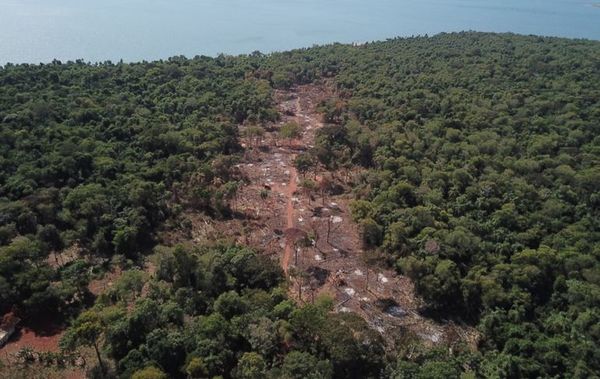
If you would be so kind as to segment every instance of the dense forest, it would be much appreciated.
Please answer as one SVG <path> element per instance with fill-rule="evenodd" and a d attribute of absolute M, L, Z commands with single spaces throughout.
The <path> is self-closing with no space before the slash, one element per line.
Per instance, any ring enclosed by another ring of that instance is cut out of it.
<path fill-rule="evenodd" d="M 185 197 L 184 201 L 219 213 L 219 193 L 226 190 L 227 170 L 214 167 L 226 166 L 233 153 L 239 150 L 236 123 L 247 119 L 264 120 L 276 117 L 271 101 L 268 83 L 244 79 L 244 73 L 252 68 L 240 60 L 225 58 L 220 60 L 202 59 L 192 61 L 174 59 L 163 63 L 87 65 L 81 62 L 63 64 L 59 62 L 37 66 L 6 66 L 0 73 L 2 111 L 0 174 L 0 242 L 2 246 L 0 273 L 0 312 L 16 306 L 28 317 L 59 308 L 83 297 L 75 295 L 85 286 L 85 263 L 72 264 L 61 272 L 52 269 L 48 263 L 54 259 L 50 254 L 77 243 L 94 257 L 109 257 L 116 254 L 132 259 L 152 247 L 155 229 L 178 209 L 168 206 L 172 198 Z M 194 187 L 194 191 L 186 191 L 185 185 Z"/>
<path fill-rule="evenodd" d="M 190 377 L 259 378 L 476 378 L 600 377 L 600 42 L 471 32 L 398 39 L 358 46 L 332 45 L 266 55 L 177 58 L 157 62 L 88 64 L 81 61 L 38 65 L 5 65 L 0 71 L 0 314 L 13 310 L 28 323 L 52 316 L 70 324 L 61 344 L 66 353 L 86 346 L 95 350 L 98 364 L 89 375 L 128 378 Z M 319 105 L 326 125 L 318 130 L 316 145 L 302 165 L 315 164 L 332 172 L 352 172 L 353 218 L 359 225 L 366 250 L 413 280 L 424 305 L 422 315 L 476 326 L 481 336 L 477 351 L 457 346 L 428 349 L 411 338 L 387 351 L 381 336 L 356 315 L 330 312 L 331 302 L 325 298 L 301 307 L 287 298 L 284 278 L 277 265 L 249 248 L 210 241 L 200 246 L 161 246 L 156 233 L 174 226 L 185 208 L 194 208 L 216 218 L 229 215 L 228 202 L 239 180 L 231 169 L 242 154 L 236 125 L 266 123 L 278 119 L 272 98 L 273 90 L 316 81 L 334 86 L 337 95 Z M 117 263 L 125 272 L 109 292 L 94 297 L 87 288 L 90 280 Z M 62 250 L 78 246 L 80 258 L 59 265 Z M 151 252 L 156 261 L 153 276 L 140 269 Z"/>

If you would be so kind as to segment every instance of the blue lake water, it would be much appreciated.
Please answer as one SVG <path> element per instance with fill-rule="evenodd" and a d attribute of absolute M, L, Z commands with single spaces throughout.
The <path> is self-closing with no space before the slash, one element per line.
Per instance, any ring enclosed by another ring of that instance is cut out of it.
<path fill-rule="evenodd" d="M 468 30 L 506 32 L 584 38 L 600 40 L 600 0 L 304 0 L 0 0 L 0 63 L 47 62 L 55 58 L 65 60 L 82 58 L 87 61 L 119 60 L 132 61 L 158 59 L 176 55 L 186 56 L 249 53 L 256 50 L 270 52 L 333 42 L 360 42 L 385 39 L 391 37 Z"/>

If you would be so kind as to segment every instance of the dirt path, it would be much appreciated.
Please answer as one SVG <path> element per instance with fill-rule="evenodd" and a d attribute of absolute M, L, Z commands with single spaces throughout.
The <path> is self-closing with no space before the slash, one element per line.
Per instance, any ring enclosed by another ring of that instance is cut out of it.
<path fill-rule="evenodd" d="M 286 193 L 287 197 L 286 212 L 286 225 L 288 229 L 293 229 L 295 224 L 294 221 L 294 213 L 293 196 L 297 189 L 297 173 L 296 169 L 292 167 L 289 171 L 290 171 L 290 178 L 288 184 Z M 285 273 L 288 274 L 289 268 L 289 263 L 294 249 L 293 240 L 289 237 L 286 241 L 285 246 L 284 255 L 282 259 L 282 268 Z"/>
<path fill-rule="evenodd" d="M 289 168 L 289 180 L 286 193 L 287 198 L 287 202 L 285 211 L 286 215 L 286 224 L 287 230 L 295 229 L 295 224 L 294 219 L 295 215 L 294 208 L 294 196 L 297 190 L 298 184 L 298 176 L 296 168 L 292 164 Z M 281 262 L 282 268 L 285 274 L 289 275 L 289 263 L 295 248 L 293 238 L 286 238 L 284 253 Z M 300 96 L 297 96 L 294 103 L 295 109 L 293 110 L 295 120 L 301 127 L 303 122 L 300 116 L 302 112 L 302 106 L 300 100 Z M 306 141 L 303 137 L 300 142 L 301 148 L 306 148 Z M 296 155 L 295 153 L 290 153 L 290 162 L 294 162 Z M 294 140 L 294 145 L 297 143 Z"/>

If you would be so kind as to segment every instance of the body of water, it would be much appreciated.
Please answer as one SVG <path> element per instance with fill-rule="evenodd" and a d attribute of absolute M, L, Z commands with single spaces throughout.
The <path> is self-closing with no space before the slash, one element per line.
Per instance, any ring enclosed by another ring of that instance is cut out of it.
<path fill-rule="evenodd" d="M 336 0 L 0 0 L 0 63 L 29 63 L 48 62 L 56 58 L 65 61 L 81 58 L 87 61 L 133 61 L 158 59 L 176 55 L 185 56 L 248 53 L 255 51 L 270 52 L 333 42 L 363 42 L 401 36 L 470 30 L 584 38 L 600 40 L 600 0 Z"/>

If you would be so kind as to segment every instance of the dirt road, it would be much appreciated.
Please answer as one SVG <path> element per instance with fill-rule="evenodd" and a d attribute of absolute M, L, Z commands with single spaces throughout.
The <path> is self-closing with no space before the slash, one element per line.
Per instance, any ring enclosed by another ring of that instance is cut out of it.
<path fill-rule="evenodd" d="M 286 225 L 288 229 L 293 229 L 295 224 L 294 221 L 294 207 L 293 200 L 294 194 L 297 189 L 297 173 L 296 169 L 292 167 L 289 171 L 290 171 L 290 178 L 287 186 L 286 197 L 287 195 L 286 214 Z M 294 248 L 293 240 L 291 238 L 287 238 L 285 244 L 284 255 L 282 259 L 282 268 L 285 273 L 288 274 L 289 268 L 289 264 Z"/>
<path fill-rule="evenodd" d="M 293 164 L 296 155 L 294 152 L 286 151 L 289 155 L 289 162 L 292 162 L 289 168 L 289 179 L 286 192 L 285 192 L 287 200 L 285 212 L 286 216 L 286 224 L 287 230 L 293 229 L 295 227 L 294 216 L 294 196 L 297 190 L 298 178 L 297 171 Z M 295 248 L 293 238 L 286 238 L 284 253 L 281 261 L 281 265 L 284 272 L 287 276 L 289 273 L 289 268 L 290 260 Z M 302 113 L 302 107 L 299 95 L 294 102 L 294 109 L 289 111 L 294 114 L 295 121 L 302 127 L 303 121 L 300 116 Z M 301 138 L 300 143 L 301 148 L 306 148 L 306 141 Z M 297 141 L 291 142 L 295 145 Z"/>

